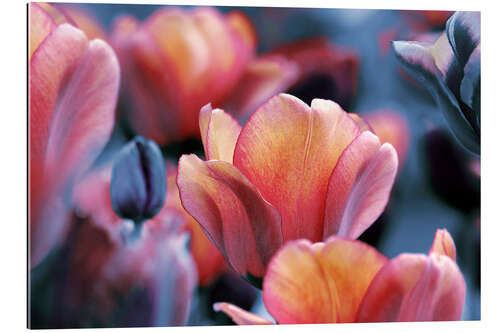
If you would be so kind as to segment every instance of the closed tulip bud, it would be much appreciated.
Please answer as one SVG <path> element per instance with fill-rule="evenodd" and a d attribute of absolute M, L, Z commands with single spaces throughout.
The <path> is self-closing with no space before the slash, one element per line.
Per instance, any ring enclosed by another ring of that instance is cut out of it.
<path fill-rule="evenodd" d="M 164 204 L 166 193 L 166 173 L 164 161 L 160 150 L 156 143 L 138 136 L 124 147 L 117 157 L 113 165 L 111 179 L 111 184 L 110 188 L 112 205 L 114 210 L 120 217 L 133 220 L 137 224 L 156 215 Z"/>

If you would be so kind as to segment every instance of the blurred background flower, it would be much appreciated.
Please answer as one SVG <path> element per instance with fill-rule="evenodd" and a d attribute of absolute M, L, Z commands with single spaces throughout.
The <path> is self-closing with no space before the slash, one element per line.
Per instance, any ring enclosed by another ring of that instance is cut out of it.
<path fill-rule="evenodd" d="M 120 76 L 118 61 L 111 47 L 100 39 L 89 40 L 84 32 L 67 23 L 61 18 L 54 20 L 56 8 L 49 5 L 43 7 L 36 4 L 30 4 L 29 85 L 29 149 L 30 153 L 29 166 L 30 226 L 30 267 L 36 266 L 60 240 L 66 230 L 69 211 L 68 195 L 75 180 L 87 170 L 107 143 L 114 125 L 114 111 L 116 103 Z"/>
<path fill-rule="evenodd" d="M 257 105 L 289 85 L 295 77 L 296 67 L 280 57 L 255 58 L 256 36 L 251 22 L 242 12 L 234 11 L 225 15 L 212 8 L 195 8 L 191 10 L 165 7 L 157 10 L 143 23 L 130 16 L 119 17 L 115 22 L 111 36 L 112 43 L 119 56 L 124 78 L 121 107 L 133 131 L 164 145 L 173 141 L 179 141 L 192 137 L 199 137 L 197 120 L 199 109 L 205 104 L 210 102 L 217 106 L 230 105 L 227 110 L 240 114 L 246 114 Z"/>
<path fill-rule="evenodd" d="M 50 327 L 111 327 L 134 326 L 172 326 L 184 324 L 189 313 L 192 295 L 197 282 L 196 267 L 190 254 L 188 236 L 186 232 L 187 214 L 163 204 L 167 189 L 165 165 L 159 149 L 154 142 L 137 138 L 123 147 L 111 160 L 114 166 L 106 165 L 98 168 L 84 177 L 76 186 L 74 191 L 71 227 L 63 245 L 53 258 L 57 263 L 48 266 L 48 272 L 39 274 L 38 281 L 45 276 L 53 288 L 54 303 L 51 311 L 40 320 Z M 124 211 L 124 203 L 133 201 L 133 208 L 138 194 L 148 198 L 145 193 L 159 196 L 161 207 L 140 206 L 140 215 L 128 208 Z M 145 175 L 125 172 L 138 156 L 143 165 L 138 170 L 158 170 L 151 172 L 146 171 L 146 183 L 155 183 L 157 188 L 152 192 L 140 190 Z M 118 191 L 120 195 L 118 200 L 113 194 Z M 149 151 L 139 153 L 141 149 Z M 131 188 L 136 191 L 124 191 Z"/>

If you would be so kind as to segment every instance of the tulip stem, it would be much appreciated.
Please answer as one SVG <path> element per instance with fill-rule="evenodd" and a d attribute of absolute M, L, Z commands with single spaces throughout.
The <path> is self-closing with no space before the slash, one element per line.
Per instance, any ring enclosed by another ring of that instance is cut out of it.
<path fill-rule="evenodd" d="M 130 239 L 133 240 L 139 239 L 142 233 L 143 224 L 144 220 L 134 220 L 134 227 L 130 235 Z"/>

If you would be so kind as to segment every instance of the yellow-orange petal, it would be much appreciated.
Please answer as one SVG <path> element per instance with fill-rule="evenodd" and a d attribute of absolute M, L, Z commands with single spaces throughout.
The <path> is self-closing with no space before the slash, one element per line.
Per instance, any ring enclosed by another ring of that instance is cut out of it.
<path fill-rule="evenodd" d="M 278 209 L 282 217 L 284 240 L 304 238 L 314 241 L 322 240 L 325 203 L 328 181 L 340 155 L 349 144 L 359 133 L 359 128 L 352 119 L 334 102 L 317 99 L 313 100 L 311 108 L 295 97 L 285 94 L 281 94 L 272 98 L 258 109 L 250 118 L 242 129 L 236 145 L 233 164 L 255 185 L 265 199 Z"/>
<path fill-rule="evenodd" d="M 254 28 L 252 23 L 248 16 L 247 16 L 241 11 L 236 10 L 228 13 L 226 19 L 228 23 L 248 45 L 251 50 L 255 50 L 257 46 L 257 35 Z"/>
<path fill-rule="evenodd" d="M 437 229 L 434 240 L 431 249 L 429 250 L 429 254 L 434 253 L 446 255 L 452 259 L 452 260 L 456 261 L 456 250 L 455 245 L 453 239 L 449 233 L 446 229 Z"/>
<path fill-rule="evenodd" d="M 220 160 L 232 163 L 235 145 L 241 130 L 241 126 L 231 116 L 220 109 L 212 110 L 211 105 L 207 103 L 200 111 L 199 122 L 201 135 L 207 161 L 208 160 Z"/>
<path fill-rule="evenodd" d="M 434 321 L 459 320 L 462 312 L 465 299 L 465 281 L 456 263 L 450 257 L 433 253 L 429 256 L 418 254 L 402 254 L 392 260 L 381 269 L 374 279 L 367 291 L 359 310 L 357 318 L 357 322 L 418 321 Z"/>
<path fill-rule="evenodd" d="M 324 228 L 323 238 L 334 235 L 355 239 L 361 235 L 381 214 L 387 204 L 397 171 L 398 160 L 396 152 L 390 144 L 380 145 L 379 138 L 369 131 L 365 131 L 356 138 L 345 150 L 340 157 L 330 177 L 326 198 Z"/>
<path fill-rule="evenodd" d="M 407 156 L 411 134 L 409 125 L 407 119 L 399 112 L 388 109 L 383 109 L 363 114 L 363 117 L 367 123 L 371 126 L 372 130 L 379 138 L 382 143 L 390 143 L 396 150 L 398 154 L 399 166 L 400 171 L 403 167 Z"/>
<path fill-rule="evenodd" d="M 57 25 L 63 24 L 64 23 L 68 23 L 74 26 L 76 26 L 75 22 L 59 7 L 59 4 L 53 3 L 41 2 L 37 2 L 37 5 L 41 7 L 52 19 L 55 23 Z"/>
<path fill-rule="evenodd" d="M 213 309 L 216 311 L 221 311 L 228 315 L 236 324 L 241 325 L 270 325 L 274 323 L 264 318 L 244 310 L 235 305 L 228 303 L 224 302 L 220 302 L 213 305 Z"/>
<path fill-rule="evenodd" d="M 389 260 L 370 246 L 358 241 L 332 237 L 325 243 L 312 243 L 303 239 L 287 243 L 273 258 L 269 265 L 263 284 L 263 299 L 267 309 L 279 324 L 319 323 L 354 322 L 358 307 L 371 281 L 380 268 Z"/>
<path fill-rule="evenodd" d="M 230 163 L 215 160 L 204 162 L 194 155 L 183 155 L 180 159 L 177 179 L 182 205 L 200 224 L 208 236 L 230 264 L 236 271 L 245 276 L 249 273 L 256 277 L 264 276 L 266 266 L 271 257 L 282 245 L 281 220 L 278 211 L 265 201 L 253 184 Z"/>
<path fill-rule="evenodd" d="M 55 22 L 52 19 L 38 4 L 34 3 L 30 3 L 29 6 L 29 60 L 40 44 L 47 36 L 56 26 Z"/>

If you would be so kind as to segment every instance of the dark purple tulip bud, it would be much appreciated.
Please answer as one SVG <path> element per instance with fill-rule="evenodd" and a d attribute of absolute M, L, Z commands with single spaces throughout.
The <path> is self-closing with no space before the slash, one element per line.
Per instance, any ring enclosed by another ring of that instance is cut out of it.
<path fill-rule="evenodd" d="M 160 149 L 154 141 L 148 140 L 138 136 L 125 146 L 121 150 L 113 164 L 110 189 L 112 206 L 117 215 L 123 218 L 132 220 L 137 224 L 156 215 L 162 207 L 164 203 L 166 195 L 166 173 L 165 164 Z"/>
<path fill-rule="evenodd" d="M 477 155 L 480 155 L 480 83 L 481 79 L 480 62 L 481 55 L 480 46 L 480 12 L 456 12 L 447 22 L 446 29 L 433 44 L 424 43 L 413 41 L 399 41 L 393 42 L 393 47 L 396 57 L 407 72 L 422 82 L 433 95 L 451 130 L 460 143 L 466 148 Z"/>

